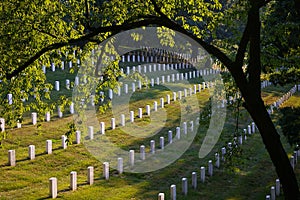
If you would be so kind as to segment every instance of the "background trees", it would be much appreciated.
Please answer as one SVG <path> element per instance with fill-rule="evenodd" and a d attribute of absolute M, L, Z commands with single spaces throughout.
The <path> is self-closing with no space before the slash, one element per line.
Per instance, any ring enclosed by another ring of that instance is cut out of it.
<path fill-rule="evenodd" d="M 281 2 L 275 1 L 270 2 L 262 0 L 233 3 L 229 2 L 222 4 L 216 0 L 209 1 L 179 1 L 175 0 L 161 1 L 135 1 L 131 0 L 121 1 L 91 1 L 87 0 L 77 1 L 27 1 L 17 2 L 6 0 L 0 4 L 1 13 L 0 44 L 2 58 L 0 62 L 1 96 L 1 115 L 7 119 L 8 125 L 14 125 L 23 115 L 27 110 L 36 110 L 43 115 L 46 110 L 54 109 L 55 105 L 48 103 L 52 87 L 46 80 L 41 68 L 44 64 L 47 68 L 54 64 L 58 66 L 71 61 L 75 64 L 78 59 L 84 57 L 86 52 L 90 51 L 92 46 L 119 32 L 138 27 L 150 25 L 164 26 L 182 33 L 192 38 L 211 54 L 229 70 L 243 97 L 245 107 L 251 115 L 257 126 L 283 185 L 284 191 L 287 199 L 294 199 L 299 198 L 299 191 L 295 176 L 275 128 L 266 110 L 260 95 L 260 89 L 261 71 L 272 72 L 271 78 L 277 83 L 290 81 L 295 83 L 298 79 L 299 66 L 295 66 L 299 58 L 299 27 L 297 21 L 299 15 L 297 11 L 287 12 L 287 7 L 293 7 L 294 1 Z M 6 95 L 12 92 L 14 104 L 8 105 Z M 22 98 L 30 99 L 29 103 L 23 103 Z M 283 82 L 281 77 L 287 77 Z M 72 70 L 76 71 L 76 64 Z M 221 20 L 223 17 L 228 21 Z M 64 101 L 68 99 L 60 99 Z"/>

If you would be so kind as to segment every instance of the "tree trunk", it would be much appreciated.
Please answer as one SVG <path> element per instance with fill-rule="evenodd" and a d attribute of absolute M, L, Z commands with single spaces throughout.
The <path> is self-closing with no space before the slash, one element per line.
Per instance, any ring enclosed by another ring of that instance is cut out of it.
<path fill-rule="evenodd" d="M 285 151 L 280 140 L 280 137 L 276 130 L 274 125 L 267 111 L 261 98 L 254 98 L 256 97 L 246 95 L 244 98 L 246 103 L 246 108 L 250 114 L 256 125 L 261 135 L 266 148 L 274 165 L 276 169 L 277 175 L 278 175 L 283 188 L 284 196 L 285 194 L 285 199 L 290 200 L 295 200 L 300 199 L 300 195 L 297 181 L 292 167 Z"/>

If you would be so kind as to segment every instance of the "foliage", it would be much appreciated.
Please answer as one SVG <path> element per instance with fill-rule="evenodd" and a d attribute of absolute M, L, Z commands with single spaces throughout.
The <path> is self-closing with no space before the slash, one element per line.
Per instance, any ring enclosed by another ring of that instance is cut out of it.
<path fill-rule="evenodd" d="M 283 133 L 287 139 L 290 145 L 295 147 L 295 146 L 300 144 L 300 108 L 286 107 L 279 109 L 280 113 L 281 111 L 282 116 L 279 121 L 279 126 L 280 124 Z"/>

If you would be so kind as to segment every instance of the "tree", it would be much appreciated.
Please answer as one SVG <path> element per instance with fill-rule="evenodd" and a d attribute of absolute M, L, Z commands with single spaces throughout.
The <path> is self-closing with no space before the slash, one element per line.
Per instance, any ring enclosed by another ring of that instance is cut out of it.
<path fill-rule="evenodd" d="M 211 38 L 217 22 L 223 15 L 222 5 L 217 0 L 207 1 L 180 1 L 176 0 L 158 1 L 138 1 L 128 0 L 120 2 L 116 0 L 110 1 L 58 1 L 53 3 L 49 1 L 30 1 L 26 0 L 21 3 L 13 3 L 7 0 L 1 3 L 1 51 L 5 57 L 0 61 L 1 67 L 2 90 L 1 94 L 3 98 L 7 94 L 2 91 L 13 90 L 17 100 L 24 93 L 47 97 L 47 92 L 43 92 L 44 88 L 48 87 L 45 82 L 45 78 L 40 69 L 40 65 L 44 64 L 49 66 L 51 62 L 58 63 L 62 54 L 66 60 L 74 59 L 68 51 L 72 51 L 79 46 L 84 50 L 90 48 L 90 42 L 99 43 L 105 39 L 119 32 L 130 29 L 150 25 L 164 26 L 180 32 L 190 37 L 200 44 L 205 50 L 219 60 L 230 72 L 243 97 L 245 107 L 252 117 L 260 132 L 264 143 L 281 181 L 286 199 L 300 199 L 298 184 L 286 153 L 282 145 L 278 134 L 267 112 L 261 97 L 260 77 L 262 69 L 261 56 L 261 31 L 260 14 L 262 9 L 268 4 L 270 0 L 249 0 L 243 5 L 246 10 L 246 22 L 239 41 L 233 55 L 227 55 L 219 48 L 212 44 Z M 38 98 L 30 108 L 36 108 L 40 105 L 44 105 L 43 98 Z M 75 56 L 84 56 L 84 51 L 75 51 Z M 27 75 L 36 77 L 33 81 Z M 246 71 L 242 70 L 246 65 Z M 23 106 L 22 101 L 18 105 Z M 274 0 L 274 4 L 279 3 Z M 36 89 L 31 91 L 32 87 Z"/>

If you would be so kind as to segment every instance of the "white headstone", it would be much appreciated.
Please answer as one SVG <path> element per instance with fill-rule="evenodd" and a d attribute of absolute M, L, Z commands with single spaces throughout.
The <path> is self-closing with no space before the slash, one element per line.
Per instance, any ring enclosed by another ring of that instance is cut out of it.
<path fill-rule="evenodd" d="M 15 166 L 16 164 L 16 159 L 15 150 L 8 150 L 8 162 L 9 166 Z"/>
<path fill-rule="evenodd" d="M 170 129 L 168 132 L 168 141 L 170 145 L 173 141 L 172 142 L 173 138 L 172 132 Z"/>
<path fill-rule="evenodd" d="M 142 118 L 143 114 L 142 108 L 138 108 L 138 117 L 141 118 Z"/>
<path fill-rule="evenodd" d="M 170 186 L 170 192 L 171 200 L 176 200 L 176 184 L 175 186 L 174 184 Z"/>
<path fill-rule="evenodd" d="M 94 130 L 93 126 L 88 126 L 88 135 L 90 140 L 93 140 L 94 136 Z"/>
<path fill-rule="evenodd" d="M 271 200 L 275 200 L 276 198 L 276 194 L 275 187 L 273 186 L 271 186 L 270 191 L 271 196 L 270 194 L 271 198 Z"/>
<path fill-rule="evenodd" d="M 87 182 L 89 185 L 93 185 L 94 181 L 94 167 L 93 166 L 89 166 L 87 169 Z"/>
<path fill-rule="evenodd" d="M 123 114 L 122 113 L 120 118 L 121 120 L 120 119 L 121 123 L 120 121 L 121 126 L 125 126 L 125 115 Z"/>
<path fill-rule="evenodd" d="M 182 191 L 183 195 L 185 195 L 186 196 L 188 192 L 188 185 L 187 178 L 182 178 Z"/>
<path fill-rule="evenodd" d="M 276 195 L 279 196 L 280 194 L 280 180 L 278 179 L 276 179 L 276 186 L 275 184 Z"/>
<path fill-rule="evenodd" d="M 68 148 L 67 147 L 66 139 L 68 138 L 64 135 L 63 136 L 62 134 L 61 139 L 62 148 L 64 149 Z"/>
<path fill-rule="evenodd" d="M 192 172 L 192 186 L 195 190 L 197 187 L 197 173 L 196 172 Z"/>
<path fill-rule="evenodd" d="M 158 196 L 158 200 L 165 200 L 165 194 L 163 193 L 159 193 Z"/>
<path fill-rule="evenodd" d="M 123 172 L 123 158 L 119 157 L 117 161 L 117 170 L 119 174 L 122 174 Z"/>
<path fill-rule="evenodd" d="M 151 140 L 150 143 L 150 153 L 154 154 L 155 152 L 155 140 Z"/>
<path fill-rule="evenodd" d="M 146 112 L 149 117 L 150 115 L 150 109 L 151 111 L 150 105 L 146 105 Z"/>
<path fill-rule="evenodd" d="M 60 90 L 59 81 L 55 81 L 55 90 L 58 91 Z"/>
<path fill-rule="evenodd" d="M 101 134 L 105 134 L 105 122 L 100 122 L 100 132 Z"/>
<path fill-rule="evenodd" d="M 109 163 L 108 162 L 104 162 L 103 165 L 103 176 L 105 180 L 108 180 L 109 178 Z"/>
<path fill-rule="evenodd" d="M 7 94 L 8 103 L 9 105 L 13 104 L 13 98 L 12 94 Z"/>
<path fill-rule="evenodd" d="M 145 147 L 146 146 L 142 145 L 140 147 L 140 158 L 141 160 L 145 160 Z"/>
<path fill-rule="evenodd" d="M 134 111 L 130 111 L 130 122 L 134 122 Z"/>
<path fill-rule="evenodd" d="M 163 151 L 164 147 L 164 137 L 161 136 L 160 139 L 160 147 Z"/>
<path fill-rule="evenodd" d="M 52 198 L 56 198 L 57 196 L 57 178 L 53 177 L 52 176 L 49 180 L 49 189 L 50 197 Z"/>
<path fill-rule="evenodd" d="M 5 119 L 4 118 L 0 118 L 0 132 L 4 132 L 5 130 Z"/>
<path fill-rule="evenodd" d="M 213 174 L 213 167 L 212 160 L 209 160 L 208 163 L 208 172 L 209 176 L 212 176 Z"/>
<path fill-rule="evenodd" d="M 160 98 L 160 102 L 161 108 L 164 108 L 164 98 Z"/>
<path fill-rule="evenodd" d="M 38 113 L 34 112 L 32 114 L 32 124 L 35 125 L 37 124 L 37 114 Z"/>
<path fill-rule="evenodd" d="M 73 191 L 77 190 L 77 172 L 75 171 L 71 171 L 70 174 L 70 189 Z"/>
<path fill-rule="evenodd" d="M 157 105 L 158 105 L 156 100 L 155 102 L 154 100 L 154 111 L 157 111 Z"/>
<path fill-rule="evenodd" d="M 200 179 L 203 184 L 205 181 L 205 167 L 202 166 L 200 169 Z"/>
<path fill-rule="evenodd" d="M 30 160 L 36 159 L 35 158 L 35 145 L 29 145 L 28 150 L 28 156 Z"/>
<path fill-rule="evenodd" d="M 115 120 L 115 118 L 111 118 L 111 128 L 113 131 L 116 127 Z"/>
<path fill-rule="evenodd" d="M 134 150 L 130 150 L 129 153 L 129 164 L 131 168 L 134 166 L 134 158 L 135 154 Z"/>

